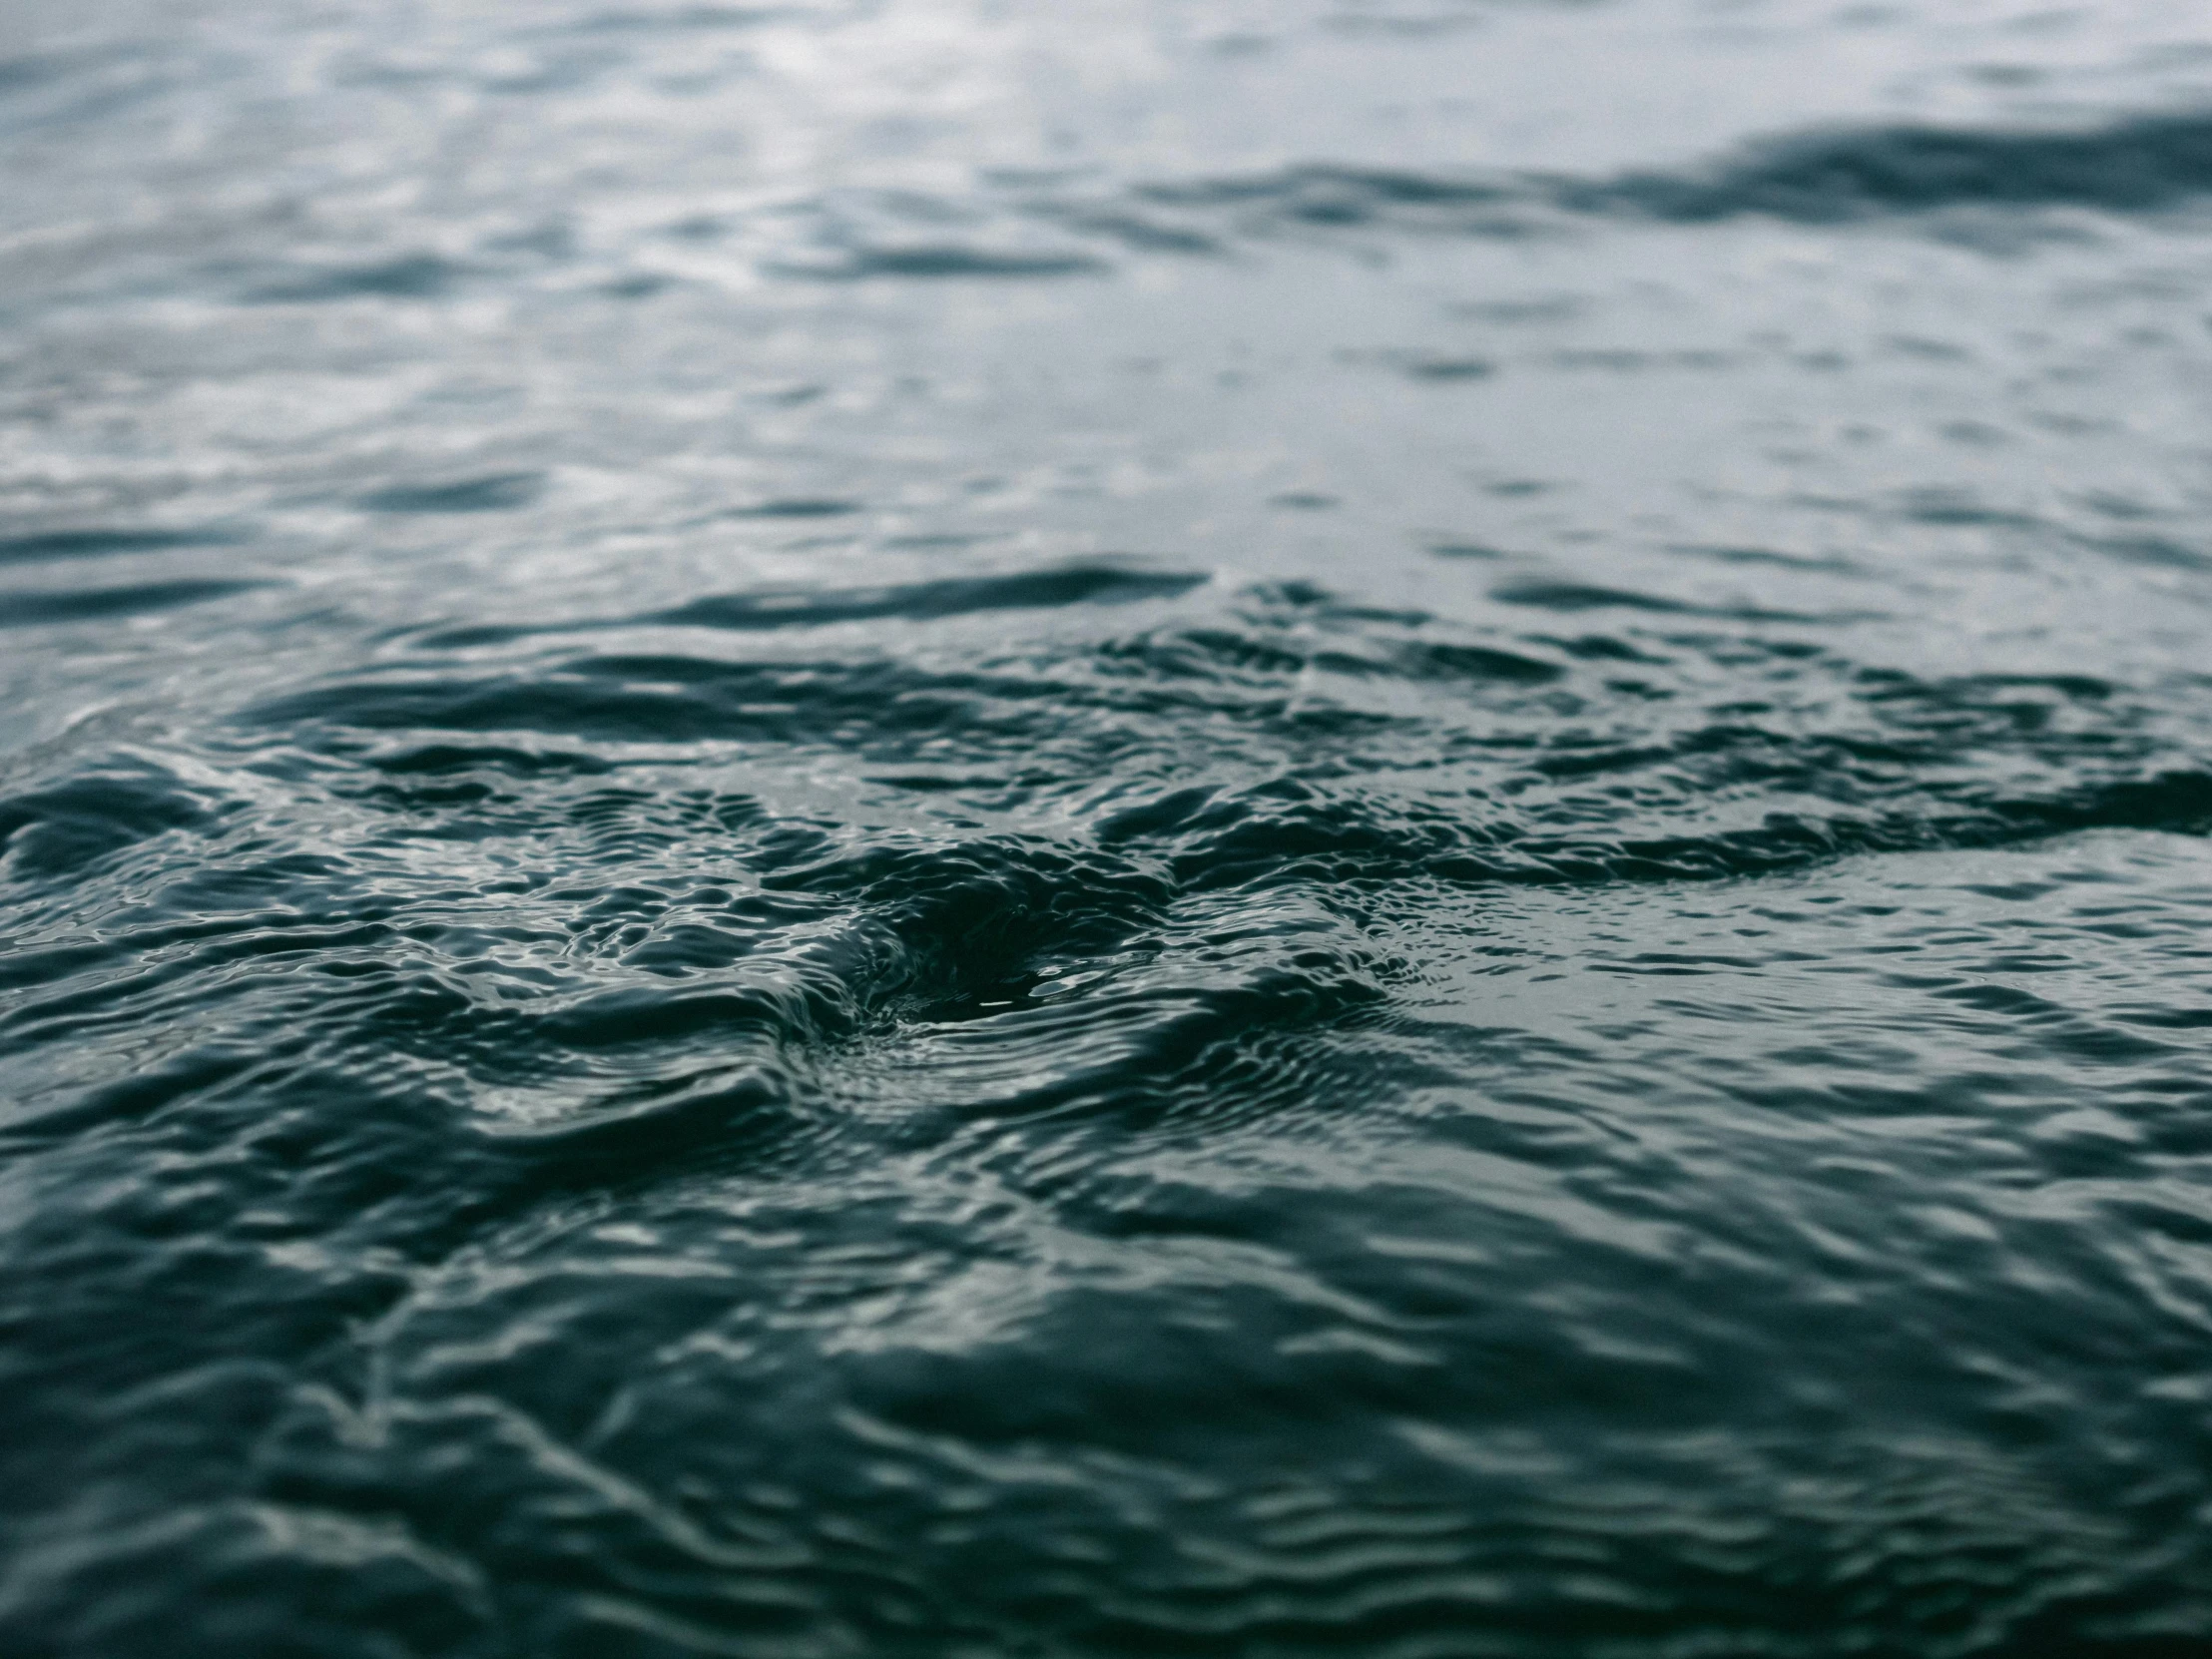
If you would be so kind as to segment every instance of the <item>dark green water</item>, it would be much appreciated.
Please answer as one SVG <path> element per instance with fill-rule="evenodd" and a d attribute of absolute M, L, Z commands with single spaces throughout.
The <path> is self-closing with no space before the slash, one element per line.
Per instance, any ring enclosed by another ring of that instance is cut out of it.
<path fill-rule="evenodd" d="M 0 1652 L 12 1659 L 948 1659 L 1355 1655 L 1394 1659 L 2183 1659 L 2212 1651 L 2212 34 L 2200 5 L 1463 0 L 822 0 L 737 10 L 597 0 L 17 0 L 0 18 Z"/>

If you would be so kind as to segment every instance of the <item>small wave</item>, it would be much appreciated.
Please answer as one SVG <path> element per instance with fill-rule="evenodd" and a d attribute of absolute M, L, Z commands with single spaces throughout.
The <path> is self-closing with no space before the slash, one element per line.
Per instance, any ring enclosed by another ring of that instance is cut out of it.
<path fill-rule="evenodd" d="M 433 744 L 363 758 L 386 778 L 446 778 L 460 773 L 495 772 L 518 778 L 534 778 L 551 775 L 600 776 L 615 770 L 614 764 L 601 757 L 575 752 L 518 749 L 504 746 Z"/>
<path fill-rule="evenodd" d="M 2159 569 L 2199 573 L 2212 572 L 2212 550 L 2170 536 L 2154 535 L 2128 535 L 2124 536 L 2083 536 L 2074 538 L 2077 544 L 2089 550 L 2124 563 Z"/>
<path fill-rule="evenodd" d="M 118 766 L 84 773 L 26 792 L 0 798 L 0 867 L 19 880 L 68 875 L 119 849 L 170 830 L 201 830 L 214 824 L 218 809 L 167 769 L 145 765 Z"/>
<path fill-rule="evenodd" d="M 1510 182 L 1400 170 L 1357 168 L 1308 163 L 1270 174 L 1143 186 L 1136 193 L 1143 199 L 1170 205 L 1211 208 L 1262 205 L 1289 218 L 1330 225 L 1363 223 L 1389 207 L 1456 210 L 1474 206 L 1487 207 L 1514 201 L 1519 192 Z"/>
<path fill-rule="evenodd" d="M 853 500 L 831 497 L 798 496 L 773 498 L 752 505 L 727 509 L 725 516 L 740 519 L 811 519 L 850 515 L 862 511 L 862 504 Z"/>
<path fill-rule="evenodd" d="M 244 292 L 246 302 L 268 304 L 314 304 L 360 299 L 428 300 L 443 297 L 472 274 L 470 268 L 435 255 L 414 254 L 369 263 L 299 271 L 259 282 Z"/>
<path fill-rule="evenodd" d="M 1520 238 L 1535 232 L 1545 199 L 1528 181 L 1505 175 L 1489 177 L 1312 164 L 1297 165 L 1263 174 L 1148 183 L 1133 188 L 1131 197 L 1146 207 L 1223 218 L 1247 235 L 1293 230 L 1325 233 L 1372 227 L 1434 231 L 1460 235 Z"/>
<path fill-rule="evenodd" d="M 807 661 L 746 663 L 674 655 L 612 654 L 579 659 L 561 671 L 464 676 L 419 674 L 341 683 L 283 696 L 252 711 L 256 723 L 379 731 L 546 734 L 599 743 L 686 744 L 740 741 L 783 744 L 859 741 L 861 759 L 898 756 L 924 733 L 962 732 L 990 745 L 1021 735 L 1042 743 L 1061 724 L 1048 709 L 1028 707 L 1050 691 L 1042 683 L 1026 698 L 1013 684 L 982 685 L 964 676 L 933 676 L 896 665 Z"/>
<path fill-rule="evenodd" d="M 273 586 L 268 581 L 242 579 L 228 580 L 203 579 L 72 590 L 16 590 L 0 592 L 0 628 L 62 625 L 157 613 L 210 602 Z"/>
<path fill-rule="evenodd" d="M 1408 361 L 1404 366 L 1404 372 L 1414 380 L 1432 382 L 1459 382 L 1489 379 L 1497 373 L 1497 364 L 1486 358 L 1421 356 Z"/>
<path fill-rule="evenodd" d="M 2175 207 L 2212 192 L 2212 118 L 2198 113 L 2139 117 L 2075 131 L 1975 130 L 1904 125 L 1786 136 L 1749 148 L 1736 158 L 1704 171 L 1635 174 L 1556 191 L 1560 205 L 1587 211 L 1625 211 L 1686 223 L 1756 215 L 1810 223 L 1829 223 L 1964 207 L 2008 209 L 2070 207 L 2130 215 Z"/>
<path fill-rule="evenodd" d="M 1036 211 L 1078 233 L 1107 239 L 1134 253 L 1200 257 L 1219 256 L 1227 250 L 1224 243 L 1217 237 L 1196 228 L 1125 208 L 1107 209 L 1046 205 Z"/>
<path fill-rule="evenodd" d="M 848 250 L 838 255 L 810 261 L 774 260 L 765 267 L 775 276 L 826 281 L 861 281 L 879 278 L 922 279 L 1038 279 L 1102 275 L 1112 269 L 1106 261 L 1081 251 L 997 250 L 951 244 L 884 246 Z"/>
<path fill-rule="evenodd" d="M 1209 575 L 1114 565 L 1080 565 L 1002 575 L 856 589 L 774 589 L 703 597 L 669 609 L 625 617 L 540 626 L 481 624 L 435 629 L 418 636 L 416 644 L 433 649 L 456 649 L 505 643 L 537 635 L 601 632 L 643 626 L 703 628 L 729 632 L 760 632 L 816 628 L 868 620 L 926 621 L 1001 611 L 1040 610 L 1088 604 L 1113 605 L 1174 598 L 1210 582 Z M 841 503 L 801 500 L 742 510 L 743 516 L 815 517 L 854 510 Z"/>
<path fill-rule="evenodd" d="M 547 479 L 539 472 L 508 472 L 437 483 L 393 485 L 359 496 L 354 504 L 362 510 L 382 514 L 421 515 L 509 511 L 530 505 L 542 495 Z"/>
<path fill-rule="evenodd" d="M 1832 615 L 1820 616 L 1749 605 L 1723 606 L 1700 605 L 1663 596 L 1584 583 L 1533 578 L 1502 583 L 1490 589 L 1490 597 L 1502 603 L 1568 613 L 1619 608 L 1662 615 L 1708 618 L 1738 622 L 1824 623 L 1850 619 Z"/>
<path fill-rule="evenodd" d="M 2018 213 L 2060 208 L 2134 216 L 2180 208 L 2212 193 L 2212 116 L 2177 113 L 2124 118 L 2106 126 L 2064 130 L 1971 129 L 1909 125 L 1784 134 L 1751 144 L 1709 165 L 1588 177 L 1533 173 L 1449 173 L 1303 164 L 1261 174 L 1141 184 L 1128 193 L 1134 203 L 1227 222 L 1246 235 L 1374 229 L 1510 239 L 1536 236 L 1565 216 L 1692 225 L 1760 217 L 1810 225 L 1930 217 L 1952 209 Z M 1060 217 L 1073 227 L 1085 216 L 1070 209 Z M 1572 314 L 1538 306 L 1527 315 Z"/>
<path fill-rule="evenodd" d="M 563 26 L 563 31 L 577 34 L 684 33 L 747 29 L 790 17 L 807 15 L 805 9 L 791 6 L 737 7 L 714 5 L 685 5 L 669 7 L 644 7 L 591 14 Z"/>
<path fill-rule="evenodd" d="M 106 527 L 49 530 L 0 538 L 0 564 L 158 553 L 237 545 L 245 537 L 227 530 L 207 528 L 166 529 Z"/>
<path fill-rule="evenodd" d="M 636 619 L 643 622 L 737 630 L 822 626 L 835 623 L 889 618 L 928 620 L 993 611 L 1039 609 L 1082 604 L 1123 603 L 1179 596 L 1210 580 L 1206 575 L 1100 565 L 921 583 L 906 586 L 837 591 L 793 590 L 710 597 Z"/>

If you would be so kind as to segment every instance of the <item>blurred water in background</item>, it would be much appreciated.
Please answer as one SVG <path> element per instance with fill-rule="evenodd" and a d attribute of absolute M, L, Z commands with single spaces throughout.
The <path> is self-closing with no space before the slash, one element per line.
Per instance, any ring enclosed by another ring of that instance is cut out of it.
<path fill-rule="evenodd" d="M 735 8 L 583 0 L 14 0 L 0 22 L 0 1643 L 11 1656 L 1356 1655 L 1601 1659 L 1888 1655 L 2181 1659 L 2212 1638 L 2212 30 L 2202 5 L 2028 0 L 824 0 Z"/>

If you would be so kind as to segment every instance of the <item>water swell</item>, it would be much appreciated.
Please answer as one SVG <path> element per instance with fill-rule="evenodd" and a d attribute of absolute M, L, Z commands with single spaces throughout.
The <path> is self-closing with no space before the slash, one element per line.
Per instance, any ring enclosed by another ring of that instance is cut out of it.
<path fill-rule="evenodd" d="M 215 528 L 156 529 L 135 527 L 61 528 L 0 537 L 0 563 L 40 563 L 57 560 L 137 555 L 233 546 L 243 538 L 234 532 Z"/>
<path fill-rule="evenodd" d="M 1131 260 L 1222 260 L 1275 243 L 1379 234 L 1515 242 L 1595 225 L 1700 227 L 1759 220 L 1832 227 L 1955 228 L 1971 219 L 2014 221 L 2065 212 L 2127 219 L 2182 214 L 2212 191 L 2212 121 L 2195 110 L 2122 114 L 2103 125 L 2068 128 L 1876 125 L 1775 133 L 1703 162 L 1600 174 L 1376 167 L 1313 159 L 1261 172 L 1140 179 L 1102 186 L 1080 178 L 1043 184 L 980 173 L 964 193 L 844 192 L 784 200 L 711 222 L 664 227 L 663 237 L 723 246 L 771 279 L 838 284 L 1058 281 L 1109 275 Z M 403 249 L 365 262 L 304 266 L 255 279 L 236 291 L 242 304 L 297 306 L 370 301 L 428 305 L 467 289 L 563 280 L 576 255 L 559 249 L 534 258 L 494 238 L 462 261 Z M 645 244 L 626 252 L 607 291 L 652 296 L 674 279 Z M 1479 358 L 1439 358 L 1409 371 L 1436 380 L 1481 378 L 1494 366 Z"/>
<path fill-rule="evenodd" d="M 75 981 L 66 995 L 32 994 L 6 1020 L 19 1053 L 65 1029 L 122 1029 L 227 981 L 235 993 L 299 1007 L 295 983 L 247 970 L 309 962 L 330 992 L 318 1013 L 371 1072 L 399 1062 L 509 1145 L 576 1171 L 666 1168 L 781 1123 L 863 1052 L 877 1068 L 912 1040 L 941 1072 L 921 1093 L 956 1114 L 1105 1098 L 1188 1098 L 1191 1065 L 1229 1064 L 1244 1039 L 1312 1024 L 1347 1032 L 1388 1002 L 1398 969 L 1371 936 L 1379 921 L 1439 891 L 1751 880 L 1887 852 L 2015 846 L 2101 830 L 2201 836 L 2212 829 L 2212 772 L 2142 728 L 2136 694 L 2088 676 L 1921 679 L 1790 657 L 1812 727 L 1724 720 L 1567 747 L 1486 724 L 1568 689 L 1586 700 L 1619 653 L 1550 654 L 1520 636 L 1434 640 L 1432 619 L 1261 591 L 1231 624 L 1167 623 L 1012 667 L 926 671 L 874 652 L 752 662 L 592 650 L 536 666 L 337 682 L 255 708 L 249 727 L 322 734 L 291 820 L 323 823 L 340 807 L 357 828 L 314 853 L 246 833 L 239 805 L 145 762 L 75 774 L 11 795 L 0 814 L 0 871 L 50 904 L 169 866 L 178 837 L 201 841 L 197 873 L 109 917 L 110 944 L 25 953 L 18 982 Z M 915 733 L 957 746 L 984 776 L 884 774 L 877 785 L 1000 813 L 1076 813 L 1060 833 L 872 833 L 767 810 L 757 797 L 680 784 L 727 753 L 910 757 Z M 431 861 L 498 856 L 512 914 L 496 927 L 453 927 L 445 885 L 363 903 L 387 864 L 445 846 Z M 1317 672 L 1354 695 L 1381 675 L 1471 697 L 1484 725 L 1422 716 L 1309 719 Z M 1228 734 L 1166 766 L 1122 731 L 1129 712 L 1228 712 Z M 918 590 L 933 615 L 988 614 L 1004 596 L 1069 598 L 1054 574 L 1036 592 L 1004 582 Z M 777 598 L 768 616 L 835 622 L 854 606 Z M 549 873 L 550 843 L 613 879 L 605 886 Z M 647 620 L 720 629 L 721 613 L 688 607 Z M 417 651 L 497 651 L 426 634 Z M 1253 769 L 1243 784 L 1202 781 L 1227 766 Z"/>
<path fill-rule="evenodd" d="M 2149 1375 L 2187 1376 L 2196 1350 L 2142 1314 L 2159 1254 L 2202 1234 L 2179 1199 L 2040 1255 L 2048 1214 L 1945 1208 L 1917 1159 L 2025 1187 L 2021 1147 L 2085 1192 L 2190 1149 L 2191 1009 L 2149 973 L 2097 1008 L 2020 925 L 2123 928 L 2136 962 L 2192 949 L 2202 866 L 2173 850 L 2165 886 L 2066 885 L 2069 837 L 2212 833 L 2212 776 L 2188 737 L 2189 690 L 2084 672 L 1912 672 L 1880 661 L 1881 632 L 1686 603 L 1476 607 L 1460 620 L 1293 582 L 1253 587 L 1061 567 L 901 587 L 748 590 L 567 625 L 415 630 L 232 712 L 221 757 L 55 755 L 10 785 L 0 824 L 22 937 L 0 1039 L 16 1102 L 0 1152 L 71 1173 L 37 1243 L 68 1308 L 41 1316 L 41 1366 L 75 1372 L 122 1345 L 202 1433 L 166 1447 L 92 1434 L 67 1389 L 42 1384 L 29 1419 L 118 1493 L 204 1489 L 187 1525 L 119 1534 L 39 1577 L 11 1617 L 135 1642 L 135 1602 L 90 1593 L 118 1572 L 179 1586 L 258 1642 L 308 1603 L 466 1653 L 511 1638 L 894 1647 L 916 1628 L 1089 1653 L 1275 1644 L 1552 1655 L 1669 1651 L 1688 1630 L 1786 1652 L 1806 1613 L 1927 1652 L 2010 1655 L 2161 1590 L 2174 1498 L 2100 1486 L 2107 1465 L 2008 1456 L 2088 1407 L 2079 1355 L 2150 1344 Z M 1995 847 L 2016 848 L 2038 908 L 1969 860 L 1934 920 L 1912 915 L 1907 866 Z M 1857 967 L 1913 1016 L 1807 1018 L 1777 988 Z M 2127 1408 L 2129 1444 L 2200 1445 L 2181 1397 Z M 165 1043 L 87 1087 L 72 1067 L 150 1031 Z M 1868 1426 L 1870 1386 L 1922 1434 L 1901 1448 Z M 1435 984 L 1443 935 L 1469 954 L 1475 994 Z M 2124 1292 L 2038 1294 L 2023 1263 Z M 1835 946 L 1785 924 L 1837 896 Z M 826 812 L 805 793 L 829 769 L 855 795 Z M 258 1447 L 248 1475 L 223 1462 L 229 1423 Z M 196 1310 L 191 1322 L 130 1317 L 149 1297 Z"/>
<path fill-rule="evenodd" d="M 1980 130 L 1908 126 L 1783 136 L 1709 169 L 1679 174 L 1633 174 L 1560 191 L 1562 206 L 1603 212 L 1624 211 L 1687 224 L 1755 214 L 1813 224 L 1923 214 L 1949 208 L 2029 209 L 2072 208 L 2119 215 L 2150 213 L 2185 206 L 2212 191 L 2212 118 L 2188 111 L 2138 116 L 2070 131 Z"/>
<path fill-rule="evenodd" d="M 200 998 L 243 999 L 250 1025 L 295 1018 L 302 1008 L 365 1076 L 401 1065 L 508 1146 L 614 1179 L 627 1167 L 672 1167 L 788 1110 L 801 1081 L 854 1046 L 979 1020 L 1057 1019 L 1047 1050 L 1020 1062 L 1010 1108 L 1067 1096 L 1078 1073 L 1124 1085 L 1138 1046 L 1193 1052 L 1233 1033 L 1330 1010 L 1337 975 L 1355 1006 L 1378 995 L 1360 946 L 1336 969 L 1300 940 L 1340 928 L 1325 911 L 1234 946 L 1236 906 L 1179 917 L 1176 884 L 1154 862 L 1032 838 L 882 840 L 765 815 L 748 799 L 701 796 L 673 808 L 604 782 L 608 770 L 447 746 L 383 761 L 402 787 L 345 791 L 367 818 L 348 847 L 312 856 L 272 849 L 229 802 L 212 809 L 150 771 L 142 810 L 118 819 L 114 775 L 82 776 L 9 802 L 6 872 L 19 883 L 130 881 L 133 853 L 151 871 L 170 861 L 148 837 L 198 835 L 197 871 L 107 913 L 107 942 L 22 952 L 18 980 L 29 992 L 1 1023 L 15 1052 L 34 1052 L 61 1030 L 118 1031 Z M 454 895 L 441 883 L 364 902 L 364 884 L 404 845 L 492 846 L 564 819 L 586 867 L 633 871 L 606 888 L 523 868 L 501 885 L 510 912 L 498 925 L 458 927 L 442 918 Z M 1196 975 L 1160 967 L 1198 937 L 1224 965 L 1242 951 L 1251 969 Z M 687 879 L 648 875 L 638 859 L 672 869 L 704 859 Z M 472 773 L 498 782 L 456 791 L 452 780 Z M 460 836 L 424 820 L 475 821 Z M 1084 1058 L 1094 1025 L 1109 1051 Z"/>
<path fill-rule="evenodd" d="M 191 292 L 215 282 L 239 305 L 283 308 L 392 305 L 428 310 L 469 293 L 563 292 L 588 268 L 603 294 L 646 300 L 716 274 L 667 256 L 665 244 L 711 250 L 774 281 L 900 290 L 915 284 L 1063 282 L 1111 276 L 1134 262 L 1224 262 L 1283 243 L 1361 243 L 1378 236 L 1525 242 L 1596 227 L 1698 227 L 1764 220 L 1798 225 L 1958 231 L 2067 214 L 2136 219 L 2182 216 L 2212 190 L 2212 120 L 2196 109 L 2120 113 L 2101 124 L 2068 128 L 1900 124 L 1827 127 L 1765 136 L 1703 161 L 1606 173 L 1368 165 L 1314 158 L 1262 171 L 1100 179 L 1096 168 L 1045 181 L 979 169 L 964 187 L 920 191 L 848 189 L 781 197 L 708 219 L 688 218 L 589 254 L 558 237 L 519 240 L 510 232 L 474 235 L 462 257 L 401 246 L 363 254 L 205 260 L 156 280 L 161 289 Z M 1413 376 L 1445 382 L 1484 378 L 1496 365 L 1481 357 L 1439 355 L 1410 363 Z M 407 485 L 363 504 L 397 513 L 469 509 L 410 503 Z"/>
<path fill-rule="evenodd" d="M 850 594 L 786 593 L 705 600 L 598 630 L 646 626 L 766 635 L 762 648 L 729 655 L 572 648 L 504 669 L 496 653 L 528 636 L 493 629 L 419 636 L 422 665 L 287 696 L 254 712 L 258 725 L 409 735 L 410 754 L 441 755 L 439 791 L 464 757 L 559 753 L 586 744 L 707 746 L 699 754 L 841 754 L 881 767 L 876 783 L 1000 810 L 1082 802 L 1104 845 L 1175 844 L 1185 881 L 1224 886 L 1268 866 L 1336 880 L 1450 871 L 1460 880 L 1743 873 L 1857 848 L 1993 844 L 2108 824 L 2190 832 L 2202 820 L 2202 760 L 2150 711 L 2185 688 L 2131 689 L 2083 675 L 1916 676 L 1774 641 L 1761 705 L 1710 709 L 1654 687 L 1693 685 L 1708 661 L 1758 655 L 1762 633 L 1796 614 L 1701 606 L 1608 590 L 1586 605 L 1652 618 L 1619 634 L 1564 641 L 1499 628 L 1465 629 L 1417 614 L 1376 614 L 1312 593 L 1252 592 L 1220 616 L 1161 622 L 1072 651 L 1018 649 L 948 664 L 773 637 L 868 617 L 984 618 L 1001 607 L 1173 599 L 1195 581 L 1098 569 Z M 1206 716 L 1213 729 L 1181 755 L 1149 752 L 1132 721 Z M 1556 611 L 1553 583 L 1505 596 Z M 1395 686 L 1425 688 L 1417 710 L 1395 702 Z M 1251 781 L 1191 787 L 1225 768 Z M 913 766 L 918 739 L 932 746 L 931 767 Z M 1608 825 L 1602 837 L 1573 828 L 1587 817 Z M 1723 830 L 1738 802 L 1761 810 Z"/>
<path fill-rule="evenodd" d="M 2212 118 L 2182 111 L 2124 117 L 2105 125 L 2067 130 L 1876 126 L 1778 134 L 1703 165 L 1583 177 L 1529 173 L 1421 172 L 1305 162 L 1270 173 L 1138 184 L 1128 194 L 1135 209 L 1183 216 L 1161 224 L 1140 219 L 1128 235 L 1123 217 L 1044 203 L 1032 210 L 1076 230 L 1104 228 L 1135 251 L 1208 255 L 1241 237 L 1382 230 L 1516 240 L 1583 219 L 1693 226 L 1762 218 L 1807 225 L 1906 224 L 1960 212 L 2012 215 L 2067 210 L 2126 217 L 2180 211 L 2212 192 Z"/>
<path fill-rule="evenodd" d="M 273 585 L 259 580 L 204 578 L 57 590 L 14 590 L 0 593 L 0 628 L 31 628 L 100 622 L 110 619 L 150 614 L 230 598 Z"/>

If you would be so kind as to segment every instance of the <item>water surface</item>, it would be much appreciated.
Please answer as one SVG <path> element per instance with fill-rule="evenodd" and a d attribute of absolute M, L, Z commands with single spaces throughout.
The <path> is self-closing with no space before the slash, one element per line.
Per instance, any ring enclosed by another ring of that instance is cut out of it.
<path fill-rule="evenodd" d="M 0 26 L 0 1647 L 21 1656 L 1381 1656 L 1446 1659 L 2181 1659 L 2212 1634 L 2212 34 L 2196 5 L 1665 0 L 811 0 L 768 6 L 397 0 L 30 1 Z"/>

